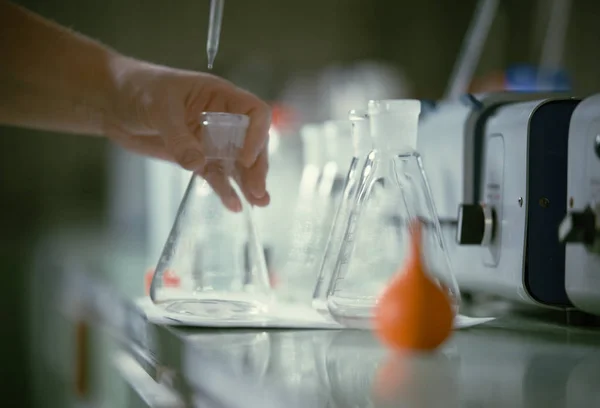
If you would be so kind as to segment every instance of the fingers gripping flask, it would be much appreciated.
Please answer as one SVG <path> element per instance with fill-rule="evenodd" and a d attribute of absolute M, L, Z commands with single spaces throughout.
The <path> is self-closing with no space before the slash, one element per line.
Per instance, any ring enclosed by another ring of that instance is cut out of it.
<path fill-rule="evenodd" d="M 420 102 L 415 100 L 382 100 L 369 102 L 368 110 L 373 148 L 363 167 L 360 184 L 353 207 L 346 221 L 344 237 L 337 259 L 327 297 L 327 306 L 332 317 L 339 322 L 349 327 L 371 329 L 374 308 L 382 292 L 409 256 L 410 232 L 409 227 L 414 219 L 419 219 L 423 226 L 423 240 L 424 260 L 435 281 L 448 293 L 457 312 L 460 297 L 458 287 L 452 271 L 435 207 L 419 153 L 415 149 L 416 145 Z"/>
<path fill-rule="evenodd" d="M 263 248 L 254 225 L 251 206 L 245 200 L 238 183 L 240 176 L 238 171 L 237 158 L 244 144 L 249 118 L 245 115 L 205 112 L 201 117 L 198 136 L 203 146 L 205 164 L 202 176 L 192 175 L 154 274 L 149 295 L 153 302 L 171 313 L 195 316 L 203 319 L 223 321 L 258 318 L 266 311 L 272 300 Z M 214 189 L 221 191 L 225 188 L 231 188 L 242 202 L 241 212 L 233 212 L 226 208 Z M 165 276 L 177 277 L 180 283 L 175 287 L 166 284 Z"/>

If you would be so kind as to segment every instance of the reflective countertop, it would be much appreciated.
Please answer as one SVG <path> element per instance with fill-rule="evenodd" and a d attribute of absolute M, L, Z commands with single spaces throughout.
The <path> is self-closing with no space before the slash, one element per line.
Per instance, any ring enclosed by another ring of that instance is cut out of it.
<path fill-rule="evenodd" d="M 127 380 L 138 393 L 145 392 L 142 400 L 156 402 L 150 406 L 180 407 L 175 401 L 186 400 L 188 406 L 207 408 L 300 407 L 305 408 L 428 407 L 593 408 L 600 407 L 600 329 L 568 327 L 540 317 L 535 318 L 509 313 L 504 306 L 464 310 L 465 314 L 475 316 L 503 316 L 491 322 L 466 330 L 457 331 L 441 350 L 432 355 L 397 355 L 383 348 L 369 332 L 329 330 L 217 330 L 167 327 L 147 324 L 133 303 L 119 301 L 120 296 L 108 284 L 106 288 L 95 278 L 82 283 L 79 263 L 72 264 L 71 254 L 81 255 L 97 249 L 77 231 L 64 241 L 54 230 L 39 257 L 32 292 L 36 300 L 35 339 L 39 344 L 33 357 L 44 364 L 39 371 L 39 382 L 45 386 L 43 396 L 48 400 L 48 367 L 58 367 L 57 372 L 67 375 L 74 342 L 65 339 L 72 331 L 56 321 L 63 307 L 79 316 L 89 314 L 89 321 L 107 331 L 121 350 L 133 359 L 119 358 L 121 371 L 130 374 Z M 108 269 L 123 292 L 137 294 L 138 280 L 127 281 L 125 271 L 139 271 L 145 263 L 140 260 L 114 256 Z M 118 377 L 108 368 L 101 378 Z M 109 354 L 103 351 L 95 360 L 103 362 Z M 162 395 L 165 388 L 177 395 Z M 68 281 L 71 269 L 76 282 Z M 120 406 L 111 401 L 101 406 Z"/>
<path fill-rule="evenodd" d="M 194 406 L 247 407 L 361 407 L 545 407 L 600 407 L 600 329 L 578 328 L 524 318 L 504 317 L 477 327 L 456 332 L 443 348 L 434 354 L 403 355 L 386 350 L 369 332 L 345 330 L 340 331 L 318 330 L 273 330 L 265 331 L 188 329 L 154 326 L 153 354 L 163 375 L 161 380 L 189 395 L 189 404 Z"/>

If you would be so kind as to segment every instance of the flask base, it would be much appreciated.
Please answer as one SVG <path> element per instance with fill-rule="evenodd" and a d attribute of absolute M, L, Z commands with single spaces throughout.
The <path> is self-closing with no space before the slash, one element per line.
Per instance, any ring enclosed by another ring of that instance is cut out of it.
<path fill-rule="evenodd" d="M 377 302 L 376 297 L 343 297 L 335 296 L 328 299 L 327 304 L 329 315 L 338 323 L 345 327 L 353 329 L 370 330 L 374 328 L 373 322 L 374 314 L 374 308 Z M 458 317 L 459 307 L 459 302 L 453 299 L 452 306 L 453 315 Z"/>
<path fill-rule="evenodd" d="M 356 297 L 348 298 L 335 296 L 329 298 L 327 302 L 327 306 L 330 314 L 333 319 L 340 324 L 346 327 L 354 329 L 370 330 L 374 327 L 372 321 L 373 315 L 373 308 L 376 303 L 376 297 Z"/>
<path fill-rule="evenodd" d="M 245 321 L 263 318 L 268 309 L 268 303 L 257 300 L 250 294 L 220 294 L 215 292 L 191 297 L 190 296 L 170 299 L 154 303 L 169 313 L 185 315 L 191 317 L 195 317 L 207 321 Z"/>

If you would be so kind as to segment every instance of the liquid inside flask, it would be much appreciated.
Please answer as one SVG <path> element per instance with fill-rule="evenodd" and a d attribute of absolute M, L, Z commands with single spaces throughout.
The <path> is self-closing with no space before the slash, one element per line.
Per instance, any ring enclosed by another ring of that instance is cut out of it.
<path fill-rule="evenodd" d="M 368 115 L 366 110 L 352 110 L 349 114 L 351 129 L 353 156 L 350 160 L 350 164 L 343 185 L 341 195 L 333 214 L 332 223 L 322 259 L 318 270 L 318 274 L 313 294 L 313 307 L 320 312 L 328 313 L 327 304 L 327 292 L 344 237 L 346 223 L 355 200 L 359 185 L 361 172 L 366 159 L 372 148 L 372 140 L 370 136 Z"/>
<path fill-rule="evenodd" d="M 267 309 L 272 299 L 263 249 L 252 218 L 252 210 L 238 186 L 239 175 L 236 160 L 243 145 L 249 121 L 247 116 L 222 113 L 203 113 L 200 119 L 199 135 L 206 161 L 203 177 L 192 175 L 154 274 L 150 291 L 152 301 L 169 312 L 220 321 L 259 318 Z M 228 210 L 210 185 L 228 185 L 232 187 L 242 203 L 242 211 L 236 212 Z M 175 278 L 178 285 L 168 284 Z"/>
<path fill-rule="evenodd" d="M 345 232 L 327 296 L 327 306 L 332 317 L 345 326 L 356 328 L 371 329 L 374 307 L 385 288 L 402 268 L 409 255 L 410 235 L 410 224 L 418 218 L 423 226 L 423 259 L 431 278 L 448 294 L 457 314 L 460 297 L 458 287 L 451 267 L 432 196 L 423 167 L 421 155 L 415 150 L 420 109 L 420 102 L 413 100 L 382 100 L 369 102 L 368 111 L 373 148 L 363 167 L 360 184 L 352 210 L 345 223 Z"/>
<path fill-rule="evenodd" d="M 286 280 L 281 292 L 287 301 L 309 304 L 317 275 L 320 261 L 324 252 L 327 235 L 331 226 L 334 210 L 343 190 L 343 184 L 352 153 L 350 121 L 328 121 L 323 124 L 313 127 L 313 125 L 305 126 L 302 131 L 305 155 L 305 165 L 301 181 L 297 204 L 293 217 L 292 227 L 290 233 L 290 245 L 282 271 Z"/>

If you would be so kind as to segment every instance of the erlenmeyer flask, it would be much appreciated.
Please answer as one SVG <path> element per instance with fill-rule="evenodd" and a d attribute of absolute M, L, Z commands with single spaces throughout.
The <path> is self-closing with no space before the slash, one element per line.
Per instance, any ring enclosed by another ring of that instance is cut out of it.
<path fill-rule="evenodd" d="M 237 184 L 238 177 L 236 159 L 243 145 L 249 120 L 247 116 L 222 113 L 203 113 L 200 119 L 200 136 L 206 160 L 204 180 L 196 175 L 192 176 L 178 211 L 177 216 L 155 271 L 150 292 L 152 301 L 170 312 L 195 316 L 205 320 L 245 320 L 262 315 L 271 301 L 269 281 L 262 246 L 253 223 L 250 205 L 245 200 Z M 223 183 L 229 182 L 240 199 L 243 211 L 235 213 L 227 209 L 205 179 L 216 180 Z M 164 281 L 166 276 L 175 276 L 180 280 L 177 288 Z"/>
<path fill-rule="evenodd" d="M 291 214 L 291 226 L 285 239 L 286 243 L 284 253 L 277 266 L 278 278 L 275 288 L 279 300 L 295 302 L 307 296 L 309 275 L 303 262 L 311 262 L 311 256 L 319 242 L 319 221 L 323 214 L 325 201 L 318 196 L 318 188 L 325 163 L 325 156 L 323 146 L 323 124 L 307 124 L 300 129 L 303 151 L 303 166 L 295 206 Z"/>
<path fill-rule="evenodd" d="M 361 183 L 352 211 L 347 220 L 344 238 L 336 264 L 327 298 L 328 309 L 335 320 L 347 326 L 359 328 L 371 328 L 374 307 L 380 295 L 392 278 L 403 265 L 408 254 L 410 236 L 409 226 L 416 217 L 424 224 L 423 235 L 424 262 L 430 275 L 449 295 L 457 312 L 459 301 L 459 291 L 450 265 L 437 214 L 419 153 L 415 150 L 420 109 L 420 102 L 415 100 L 383 100 L 369 102 L 368 111 L 374 149 L 368 156 L 361 175 Z"/>
<path fill-rule="evenodd" d="M 269 205 L 265 207 L 254 207 L 254 213 L 257 226 L 263 241 L 267 265 L 272 287 L 277 287 L 283 264 L 286 259 L 286 244 L 292 224 L 292 218 L 289 210 L 294 208 L 297 201 L 298 187 L 302 170 L 301 143 L 299 135 L 289 133 L 284 136 L 272 128 L 270 132 L 269 145 L 269 170 L 266 181 L 271 200 Z"/>
<path fill-rule="evenodd" d="M 300 132 L 303 148 L 303 168 L 300 181 L 298 202 L 305 201 L 313 198 L 317 193 L 318 187 L 326 160 L 324 149 L 323 124 L 308 124 L 303 126 Z"/>
<path fill-rule="evenodd" d="M 372 148 L 372 140 L 370 136 L 368 115 L 366 110 L 352 110 L 349 114 L 351 129 L 353 153 L 343 186 L 342 194 L 333 216 L 333 220 L 321 262 L 316 283 L 313 294 L 313 307 L 321 312 L 328 313 L 326 299 L 328 287 L 344 237 L 346 223 L 355 200 L 359 185 L 361 171 L 368 155 Z"/>
<path fill-rule="evenodd" d="M 353 156 L 352 133 L 351 122 L 348 120 L 331 120 L 325 122 L 323 126 L 325 141 L 326 162 L 324 166 L 318 189 L 318 194 L 327 198 L 327 211 L 333 216 L 337 207 L 337 200 L 342 196 L 345 180 L 350 162 Z"/>
<path fill-rule="evenodd" d="M 343 190 L 343 183 L 352 154 L 350 121 L 328 121 L 316 128 L 305 127 L 302 132 L 306 155 L 306 164 L 296 209 L 294 214 L 290 239 L 291 243 L 283 271 L 286 275 L 286 298 L 290 301 L 310 304 L 312 293 L 320 262 L 325 249 L 326 238 L 332 223 L 334 210 Z"/>

